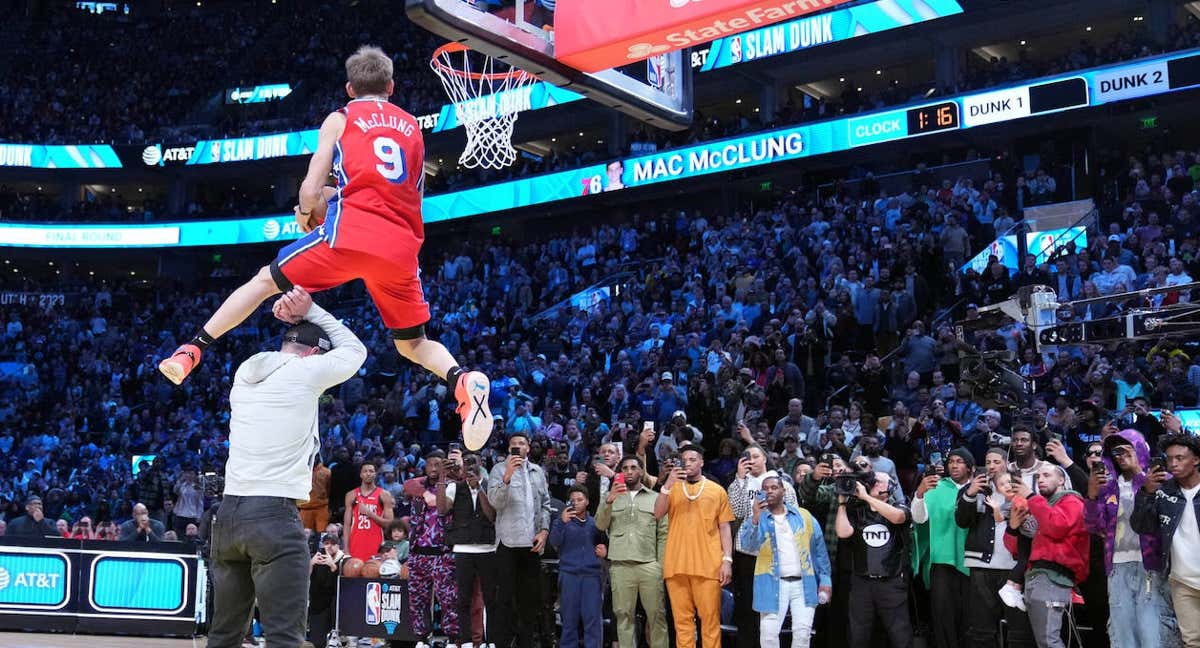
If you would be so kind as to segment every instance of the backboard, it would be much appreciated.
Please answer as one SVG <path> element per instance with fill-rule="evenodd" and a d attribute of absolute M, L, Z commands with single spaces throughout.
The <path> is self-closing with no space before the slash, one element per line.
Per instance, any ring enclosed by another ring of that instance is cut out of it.
<path fill-rule="evenodd" d="M 489 0 L 406 0 L 406 12 L 414 23 L 452 42 L 457 42 L 523 70 L 550 84 L 570 90 L 641 121 L 669 130 L 682 130 L 691 124 L 693 112 L 692 69 L 682 51 L 669 52 L 622 67 L 590 73 L 581 71 L 555 59 L 553 31 L 529 21 L 538 16 L 536 3 L 517 0 L 516 5 L 500 11 L 489 11 Z"/>

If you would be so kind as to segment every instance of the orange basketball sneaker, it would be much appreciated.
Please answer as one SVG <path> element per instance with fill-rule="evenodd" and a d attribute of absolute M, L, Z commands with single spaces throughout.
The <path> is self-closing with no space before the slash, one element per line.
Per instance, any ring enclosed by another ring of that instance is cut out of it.
<path fill-rule="evenodd" d="M 176 385 L 180 385 L 199 363 L 202 355 L 201 349 L 193 344 L 183 344 L 172 355 L 159 363 L 158 368 L 160 372 Z"/>
<path fill-rule="evenodd" d="M 488 401 L 490 396 L 490 382 L 486 375 L 476 370 L 459 375 L 455 389 L 455 397 L 458 403 L 456 410 L 462 419 L 462 433 L 466 450 L 477 451 L 486 444 L 492 432 L 494 423 L 489 407 Z"/>

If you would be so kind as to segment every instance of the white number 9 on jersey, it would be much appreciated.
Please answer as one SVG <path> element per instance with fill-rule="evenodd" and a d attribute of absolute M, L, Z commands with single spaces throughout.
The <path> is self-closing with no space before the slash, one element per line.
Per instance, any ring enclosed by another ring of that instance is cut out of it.
<path fill-rule="evenodd" d="M 377 137 L 373 142 L 374 152 L 381 163 L 376 165 L 377 171 L 390 182 L 395 183 L 403 181 L 406 177 L 405 156 L 404 151 L 395 140 L 387 137 Z"/>

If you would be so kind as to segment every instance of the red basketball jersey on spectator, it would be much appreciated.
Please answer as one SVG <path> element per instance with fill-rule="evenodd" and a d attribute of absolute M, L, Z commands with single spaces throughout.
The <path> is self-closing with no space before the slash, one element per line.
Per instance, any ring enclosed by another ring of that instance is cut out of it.
<path fill-rule="evenodd" d="M 334 149 L 333 172 L 337 180 L 338 193 L 330 199 L 322 236 L 330 247 L 362 251 L 386 258 L 412 258 L 423 242 L 424 234 L 421 207 L 424 182 L 424 143 L 420 128 L 410 114 L 387 101 L 371 99 L 355 99 L 341 109 L 348 121 Z"/>
<path fill-rule="evenodd" d="M 371 559 L 378 551 L 380 546 L 383 542 L 384 534 L 383 528 L 371 518 L 365 514 L 365 509 L 381 516 L 381 505 L 380 496 L 382 489 L 377 487 L 368 495 L 363 495 L 360 488 L 355 488 L 355 500 L 352 513 L 352 519 L 353 529 L 349 531 L 349 554 L 353 557 L 365 561 Z"/>

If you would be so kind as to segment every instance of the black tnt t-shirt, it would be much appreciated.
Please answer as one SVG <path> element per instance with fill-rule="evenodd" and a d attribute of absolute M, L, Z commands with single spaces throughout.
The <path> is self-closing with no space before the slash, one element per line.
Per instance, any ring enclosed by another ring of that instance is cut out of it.
<path fill-rule="evenodd" d="M 907 538 L 910 529 L 911 515 L 907 507 L 897 506 L 905 512 L 905 521 L 898 525 L 892 523 L 862 503 L 851 502 L 847 511 L 855 535 L 849 539 L 852 549 L 852 568 L 855 575 L 878 577 L 892 577 L 900 575 L 908 563 Z"/>

